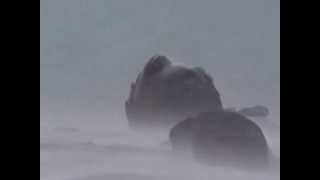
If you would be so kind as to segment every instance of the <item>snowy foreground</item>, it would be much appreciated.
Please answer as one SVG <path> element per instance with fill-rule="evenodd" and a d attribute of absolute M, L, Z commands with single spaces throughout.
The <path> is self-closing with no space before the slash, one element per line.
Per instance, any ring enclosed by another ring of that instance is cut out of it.
<path fill-rule="evenodd" d="M 130 132 L 123 120 L 112 123 L 101 120 L 92 120 L 89 122 L 86 120 L 55 121 L 42 118 L 41 121 L 40 155 L 41 175 L 40 173 L 41 180 L 181 180 L 247 180 L 275 180 L 280 179 L 279 175 L 273 174 L 247 172 L 235 169 L 219 167 L 211 167 L 199 164 L 190 160 L 173 155 L 169 145 L 165 143 L 167 139 L 166 135 L 162 134 L 142 134 Z M 268 139 L 268 142 L 276 156 L 280 157 L 280 128 L 273 124 L 262 123 L 263 129 Z M 265 120 L 260 121 L 265 123 Z"/>

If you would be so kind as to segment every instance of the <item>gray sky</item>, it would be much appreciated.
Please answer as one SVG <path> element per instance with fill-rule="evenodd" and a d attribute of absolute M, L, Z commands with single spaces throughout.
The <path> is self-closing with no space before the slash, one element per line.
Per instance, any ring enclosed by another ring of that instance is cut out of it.
<path fill-rule="evenodd" d="M 163 53 L 178 62 L 203 67 L 211 74 L 226 106 L 242 106 L 260 104 L 267 105 L 275 112 L 280 113 L 280 9 L 280 0 L 134 0 L 41 0 L 41 27 L 40 32 L 41 40 L 41 108 L 55 107 L 57 112 L 61 110 L 92 109 L 106 111 L 115 109 L 122 110 L 124 102 L 128 95 L 130 83 L 135 77 L 149 57 L 156 53 Z"/>

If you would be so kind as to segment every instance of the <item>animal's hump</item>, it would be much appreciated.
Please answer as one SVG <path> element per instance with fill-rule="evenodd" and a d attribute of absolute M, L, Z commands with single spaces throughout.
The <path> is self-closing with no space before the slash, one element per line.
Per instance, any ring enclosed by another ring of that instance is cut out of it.
<path fill-rule="evenodd" d="M 153 56 L 152 56 L 147 63 L 144 68 L 144 75 L 150 76 L 157 73 L 161 72 L 164 68 L 171 65 L 172 64 L 170 60 L 165 56 L 163 55 L 157 54 Z"/>

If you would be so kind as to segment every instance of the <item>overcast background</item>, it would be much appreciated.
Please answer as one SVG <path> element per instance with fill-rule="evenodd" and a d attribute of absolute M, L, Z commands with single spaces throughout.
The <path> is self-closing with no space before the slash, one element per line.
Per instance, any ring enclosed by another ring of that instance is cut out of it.
<path fill-rule="evenodd" d="M 239 107 L 258 104 L 266 105 L 275 113 L 279 114 L 280 82 L 280 45 L 279 0 L 129 0 L 41 0 L 41 108 L 56 114 L 68 111 L 100 111 L 119 110 L 123 109 L 123 104 L 128 95 L 130 82 L 133 80 L 149 57 L 156 53 L 161 53 L 168 56 L 173 60 L 191 65 L 202 66 L 213 76 L 216 85 L 222 96 L 225 106 L 232 106 Z"/>

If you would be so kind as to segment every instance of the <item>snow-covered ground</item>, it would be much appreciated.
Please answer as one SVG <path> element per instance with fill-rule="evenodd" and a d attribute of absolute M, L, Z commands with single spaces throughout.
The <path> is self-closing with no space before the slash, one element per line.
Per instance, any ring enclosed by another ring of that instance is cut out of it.
<path fill-rule="evenodd" d="M 41 170 L 41 180 L 146 180 L 180 180 L 205 180 L 210 179 L 233 180 L 263 180 L 280 179 L 279 175 L 273 174 L 248 172 L 224 167 L 210 167 L 193 162 L 191 159 L 178 157 L 172 154 L 170 146 L 166 143 L 168 137 L 164 134 L 148 134 L 134 132 L 130 131 L 125 124 L 125 120 L 116 119 L 108 121 L 108 118 L 104 121 L 91 118 L 90 120 L 84 119 L 70 120 L 56 121 L 52 121 L 41 120 L 40 158 Z M 266 126 L 265 131 L 268 136 L 268 141 L 275 154 L 279 157 L 280 143 L 279 130 L 277 126 L 269 127 Z"/>

